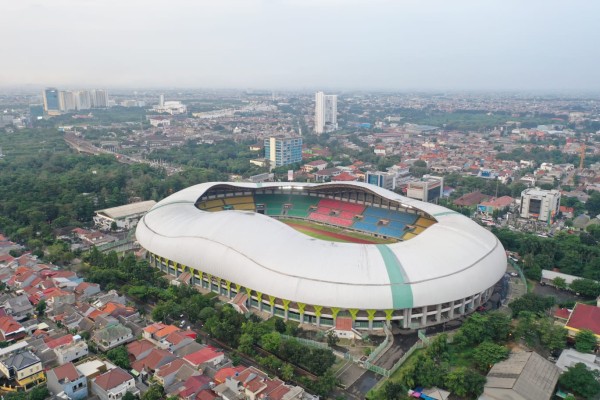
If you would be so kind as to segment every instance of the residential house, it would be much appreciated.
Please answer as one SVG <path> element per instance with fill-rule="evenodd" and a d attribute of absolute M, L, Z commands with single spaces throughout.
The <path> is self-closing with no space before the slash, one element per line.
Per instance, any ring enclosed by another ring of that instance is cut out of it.
<path fill-rule="evenodd" d="M 88 347 L 87 343 L 79 338 L 72 342 L 64 345 L 59 346 L 54 349 L 59 365 L 62 365 L 79 359 L 88 355 Z"/>
<path fill-rule="evenodd" d="M 49 370 L 47 374 L 47 385 L 50 392 L 57 397 L 65 397 L 71 400 L 80 400 L 85 399 L 88 395 L 87 379 L 82 373 L 77 370 L 73 364 L 69 362 L 59 367 Z"/>
<path fill-rule="evenodd" d="M 156 348 L 155 344 L 145 339 L 141 339 L 127 344 L 126 348 L 129 355 L 131 361 L 141 360 L 148 356 L 152 350 Z"/>
<path fill-rule="evenodd" d="M 210 377 L 203 375 L 195 375 L 190 377 L 184 382 L 183 387 L 179 390 L 178 395 L 179 398 L 185 400 L 190 400 L 195 399 L 198 393 L 203 390 L 209 389 L 211 381 Z"/>
<path fill-rule="evenodd" d="M 175 360 L 177 357 L 168 351 L 163 349 L 153 349 L 147 356 L 140 360 L 135 361 L 131 366 L 133 370 L 137 371 L 144 382 L 148 377 L 152 377 L 157 369 L 162 366 Z"/>
<path fill-rule="evenodd" d="M 23 326 L 18 322 L 11 316 L 4 316 L 0 318 L 0 340 L 5 341 L 13 341 L 21 339 L 26 336 L 26 332 Z"/>
<path fill-rule="evenodd" d="M 303 172 L 308 173 L 309 173 L 315 170 L 320 171 L 326 168 L 328 164 L 328 162 L 324 160 L 315 160 L 303 165 L 301 169 L 302 169 Z"/>
<path fill-rule="evenodd" d="M 168 335 L 163 341 L 164 343 L 168 345 L 168 350 L 173 352 L 195 341 L 194 338 L 187 335 L 182 331 L 177 331 Z"/>
<path fill-rule="evenodd" d="M 7 314 L 12 315 L 15 320 L 20 321 L 27 318 L 33 314 L 34 309 L 28 298 L 26 294 L 23 294 L 16 297 L 11 298 L 4 302 L 4 309 L 6 310 Z"/>
<path fill-rule="evenodd" d="M 42 382 L 46 380 L 42 364 L 40 359 L 30 351 L 24 351 L 11 354 L 3 360 L 0 360 L 0 370 L 8 380 L 13 382 L 16 386 L 24 387 L 33 383 Z"/>
<path fill-rule="evenodd" d="M 154 379 L 166 389 L 174 384 L 177 380 L 183 382 L 191 376 L 201 374 L 182 359 L 178 358 L 162 366 L 157 369 L 154 374 Z"/>
<path fill-rule="evenodd" d="M 82 282 L 75 288 L 74 292 L 80 301 L 88 298 L 96 294 L 100 293 L 100 285 L 96 283 Z"/>
<path fill-rule="evenodd" d="M 120 368 L 116 368 L 96 377 L 92 382 L 91 389 L 92 393 L 98 396 L 100 400 L 119 400 L 124 396 L 126 392 L 130 392 L 135 395 L 139 393 L 139 391 L 135 385 L 135 381 L 132 375 Z"/>
<path fill-rule="evenodd" d="M 111 324 L 101 329 L 96 330 L 93 335 L 92 339 L 102 351 L 107 351 L 118 346 L 129 342 L 133 340 L 132 330 L 119 323 Z"/>
<path fill-rule="evenodd" d="M 173 325 L 167 325 L 160 323 L 155 323 L 150 325 L 143 329 L 143 337 L 148 340 L 154 343 L 161 348 L 165 349 L 170 347 L 171 343 L 166 343 L 166 338 L 172 333 L 181 331 L 181 329 Z"/>
<path fill-rule="evenodd" d="M 184 359 L 186 361 L 191 365 L 196 368 L 200 368 L 204 364 L 209 364 L 215 366 L 222 362 L 224 359 L 224 353 L 216 350 L 213 346 L 207 346 L 202 349 L 198 351 L 185 356 Z"/>

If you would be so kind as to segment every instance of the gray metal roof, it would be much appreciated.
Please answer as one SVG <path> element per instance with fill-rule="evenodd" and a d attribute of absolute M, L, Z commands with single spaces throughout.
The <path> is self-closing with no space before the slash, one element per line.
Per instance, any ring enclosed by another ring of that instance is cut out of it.
<path fill-rule="evenodd" d="M 30 351 L 26 351 L 17 353 L 10 355 L 1 362 L 9 368 L 13 368 L 17 370 L 21 370 L 22 369 L 40 362 L 40 359 Z"/>
<path fill-rule="evenodd" d="M 101 214 L 105 215 L 110 218 L 115 219 L 121 219 L 126 217 L 144 213 L 151 209 L 156 203 L 153 199 L 148 201 L 145 201 L 133 203 L 117 207 L 110 208 L 96 211 L 97 214 Z"/>
<path fill-rule="evenodd" d="M 494 398 L 493 393 L 502 393 L 502 399 L 507 399 L 549 400 L 553 395 L 560 372 L 555 365 L 534 352 L 530 352 L 521 351 L 511 353 L 508 359 L 494 365 L 487 376 L 487 382 L 485 386 L 485 391 Z"/>

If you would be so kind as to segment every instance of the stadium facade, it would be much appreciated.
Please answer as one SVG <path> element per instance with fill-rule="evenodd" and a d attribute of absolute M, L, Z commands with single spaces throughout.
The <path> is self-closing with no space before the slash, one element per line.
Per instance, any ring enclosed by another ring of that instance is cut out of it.
<path fill-rule="evenodd" d="M 179 280 L 220 294 L 242 309 L 325 327 L 332 327 L 340 316 L 351 317 L 355 329 L 382 329 L 386 322 L 395 321 L 401 328 L 414 329 L 446 322 L 471 312 L 486 302 L 506 270 L 506 256 L 502 245 L 494 235 L 466 217 L 443 207 L 404 197 L 376 186 L 354 182 L 314 184 L 306 183 L 237 183 L 213 182 L 190 187 L 161 200 L 139 221 L 136 233 L 137 240 L 148 252 L 151 264 Z M 357 231 L 381 238 L 395 238 L 397 242 L 385 244 L 366 244 L 334 242 L 312 238 L 281 222 L 277 218 L 312 220 L 320 224 L 341 226 L 348 231 Z"/>

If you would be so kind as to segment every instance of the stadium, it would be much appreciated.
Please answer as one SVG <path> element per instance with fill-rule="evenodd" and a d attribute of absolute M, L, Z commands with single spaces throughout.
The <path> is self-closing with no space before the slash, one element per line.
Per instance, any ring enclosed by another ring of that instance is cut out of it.
<path fill-rule="evenodd" d="M 352 321 L 352 328 L 361 330 L 382 329 L 386 321 L 406 329 L 417 329 L 446 322 L 472 312 L 487 301 L 506 270 L 506 256 L 502 245 L 494 235 L 463 215 L 440 206 L 411 199 L 373 185 L 354 182 L 322 183 L 241 183 L 209 182 L 186 188 L 157 203 L 139 222 L 136 232 L 137 240 L 148 253 L 150 263 L 178 281 L 217 293 L 228 300 L 241 312 L 253 311 L 265 316 L 274 316 L 327 328 L 335 326 L 338 320 Z"/>

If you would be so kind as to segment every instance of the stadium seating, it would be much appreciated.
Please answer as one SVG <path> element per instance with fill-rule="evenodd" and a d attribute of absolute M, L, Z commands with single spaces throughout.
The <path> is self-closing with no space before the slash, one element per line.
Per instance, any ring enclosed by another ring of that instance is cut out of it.
<path fill-rule="evenodd" d="M 276 194 L 258 194 L 254 196 L 243 196 L 220 199 L 207 200 L 199 203 L 198 208 L 208 211 L 220 211 L 224 209 L 247 210 L 251 211 L 256 209 L 256 204 L 264 205 L 265 214 L 271 216 L 287 216 L 308 219 L 314 221 L 342 227 L 348 227 L 369 233 L 401 239 L 408 240 L 419 234 L 437 221 L 416 215 L 394 210 L 345 202 L 338 200 L 318 198 L 304 195 Z"/>
<path fill-rule="evenodd" d="M 265 204 L 265 214 L 272 216 L 288 215 L 296 217 L 307 218 L 308 216 L 310 207 L 317 204 L 319 199 L 307 196 L 298 195 L 276 194 L 257 194 L 255 197 L 256 204 Z M 291 205 L 289 209 L 284 209 L 285 204 Z"/>
<path fill-rule="evenodd" d="M 417 221 L 416 220 L 415 225 L 420 226 L 426 228 L 436 223 L 436 221 L 434 220 L 422 217 L 419 217 Z"/>
<path fill-rule="evenodd" d="M 227 198 L 223 199 L 226 206 L 231 206 L 235 210 L 255 210 L 255 205 L 253 196 L 241 196 L 239 197 Z"/>
<path fill-rule="evenodd" d="M 364 205 L 349 203 L 338 200 L 328 199 L 322 199 L 319 203 L 319 207 L 326 207 L 337 210 L 343 211 L 347 211 L 351 212 L 355 214 L 361 214 L 365 208 Z"/>
<path fill-rule="evenodd" d="M 410 232 L 406 232 L 402 237 L 403 242 L 404 241 L 409 240 L 417 236 L 416 234 Z"/>

